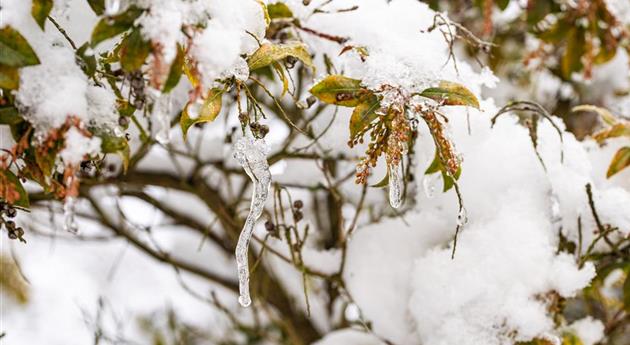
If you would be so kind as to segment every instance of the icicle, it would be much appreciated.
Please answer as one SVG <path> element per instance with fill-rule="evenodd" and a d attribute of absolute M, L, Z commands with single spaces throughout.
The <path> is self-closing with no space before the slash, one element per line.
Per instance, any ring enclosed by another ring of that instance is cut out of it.
<path fill-rule="evenodd" d="M 234 156 L 238 161 L 253 182 L 253 193 L 250 210 L 238 241 L 236 249 L 236 257 L 239 281 L 239 292 L 240 290 L 239 302 L 243 307 L 247 307 L 251 304 L 251 300 L 249 292 L 249 281 L 248 250 L 249 242 L 253 232 L 255 223 L 262 213 L 264 205 L 268 196 L 269 188 L 271 181 L 271 176 L 268 163 L 266 157 L 268 149 L 263 139 L 254 141 L 254 139 L 247 137 L 243 137 L 236 142 Z"/>
<path fill-rule="evenodd" d="M 78 231 L 78 227 L 76 223 L 75 216 L 75 210 L 76 198 L 72 197 L 67 197 L 64 202 L 63 208 L 64 214 L 64 230 L 76 234 Z"/>
<path fill-rule="evenodd" d="M 154 103 L 152 113 L 152 118 L 157 124 L 158 131 L 155 134 L 155 138 L 160 144 L 165 145 L 170 143 L 171 116 L 171 110 L 172 104 L 170 94 L 163 94 L 155 89 L 153 92 Z"/>
<path fill-rule="evenodd" d="M 389 199 L 390 205 L 394 208 L 399 208 L 402 203 L 403 186 L 402 175 L 402 161 L 398 165 L 394 166 L 390 165 L 388 171 L 389 169 Z"/>
<path fill-rule="evenodd" d="M 119 13 L 120 13 L 122 7 L 121 0 L 105 0 L 105 15 L 109 16 L 113 16 Z"/>
<path fill-rule="evenodd" d="M 429 174 L 424 176 L 422 184 L 423 184 L 423 187 L 426 197 L 430 199 L 434 197 L 437 189 L 437 184 L 440 179 L 441 179 L 441 175 L 436 173 L 432 173 L 434 174 Z"/>

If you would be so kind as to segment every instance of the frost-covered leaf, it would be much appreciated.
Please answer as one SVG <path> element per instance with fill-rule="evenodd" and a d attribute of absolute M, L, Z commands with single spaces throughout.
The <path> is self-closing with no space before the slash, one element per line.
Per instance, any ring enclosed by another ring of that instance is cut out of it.
<path fill-rule="evenodd" d="M 3 64 L 0 64 L 0 88 L 5 89 L 14 90 L 19 88 L 19 77 L 18 68 L 14 67 L 7 66 Z"/>
<path fill-rule="evenodd" d="M 17 176 L 8 169 L 0 171 L 0 181 L 3 184 L 0 188 L 1 193 L 0 198 L 12 205 L 27 208 L 30 206 L 28 194 L 24 188 L 21 182 Z"/>
<path fill-rule="evenodd" d="M 19 123 L 23 121 L 23 120 L 19 115 L 19 113 L 17 109 L 13 106 L 1 106 L 0 109 L 0 124 L 7 125 L 14 125 Z"/>
<path fill-rule="evenodd" d="M 299 59 L 308 67 L 314 67 L 310 54 L 305 44 L 298 42 L 291 42 L 293 43 L 279 44 L 266 43 L 260 46 L 252 55 L 248 60 L 248 65 L 251 71 L 273 64 L 271 63 L 278 61 L 290 56 Z"/>
<path fill-rule="evenodd" d="M 375 120 L 379 116 L 375 113 L 380 107 L 380 103 L 378 98 L 375 94 L 370 94 L 365 97 L 362 100 L 355 108 L 350 119 L 349 126 L 350 134 L 350 138 L 353 138 L 364 130 L 369 126 L 371 122 Z"/>
<path fill-rule="evenodd" d="M 131 72 L 140 69 L 151 51 L 151 45 L 149 41 L 145 40 L 139 28 L 136 28 L 122 41 L 119 53 L 121 65 L 124 71 Z"/>
<path fill-rule="evenodd" d="M 166 93 L 170 92 L 172 89 L 176 87 L 180 80 L 183 73 L 183 69 L 184 65 L 185 55 L 184 51 L 182 47 L 178 45 L 177 54 L 171 65 L 169 73 L 166 81 L 163 88 L 163 92 Z"/>
<path fill-rule="evenodd" d="M 101 141 L 101 151 L 104 153 L 113 153 L 117 154 L 121 157 L 123 164 L 123 171 L 126 172 L 128 168 L 130 157 L 130 149 L 129 145 L 127 141 L 124 137 L 120 137 L 107 134 L 108 135 L 100 135 Z"/>
<path fill-rule="evenodd" d="M 142 10 L 132 6 L 128 10 L 121 14 L 111 17 L 103 18 L 98 22 L 93 31 L 91 37 L 91 42 L 92 46 L 96 46 L 101 42 L 116 36 L 126 31 L 132 27 L 136 19 L 142 14 Z"/>
<path fill-rule="evenodd" d="M 363 96 L 370 91 L 362 87 L 360 80 L 350 78 L 340 75 L 331 75 L 326 77 L 310 89 L 310 93 L 316 97 L 321 101 L 325 103 L 351 107 L 357 106 L 360 102 Z"/>
<path fill-rule="evenodd" d="M 421 92 L 420 96 L 432 99 L 445 105 L 456 105 L 471 106 L 479 109 L 479 102 L 475 95 L 463 85 L 457 83 L 446 81 L 441 81 L 437 87 L 428 88 Z"/>
<path fill-rule="evenodd" d="M 184 137 L 185 138 L 190 127 L 195 124 L 214 121 L 219 114 L 222 106 L 222 97 L 224 90 L 216 88 L 209 91 L 207 96 L 202 103 L 192 102 L 187 105 L 182 112 L 180 120 L 180 124 Z M 191 116 L 190 111 L 195 111 L 197 116 Z"/>
<path fill-rule="evenodd" d="M 609 178 L 624 169 L 630 166 L 630 146 L 626 146 L 628 147 L 623 147 L 617 151 L 610 164 L 607 173 L 607 177 Z"/>
<path fill-rule="evenodd" d="M 50 13 L 54 5 L 53 0 L 33 0 L 32 5 L 31 14 L 43 31 L 44 29 L 46 20 Z"/>
<path fill-rule="evenodd" d="M 105 7 L 104 0 L 87 0 L 88 3 L 92 10 L 98 15 L 102 15 L 105 11 Z"/>
<path fill-rule="evenodd" d="M 286 4 L 279 2 L 267 5 L 267 9 L 270 19 L 285 18 L 290 18 L 294 17 L 292 12 Z"/>
<path fill-rule="evenodd" d="M 26 39 L 17 31 L 11 27 L 8 26 L 0 30 L 0 63 L 10 67 L 20 67 L 38 65 L 40 61 L 36 54 Z"/>

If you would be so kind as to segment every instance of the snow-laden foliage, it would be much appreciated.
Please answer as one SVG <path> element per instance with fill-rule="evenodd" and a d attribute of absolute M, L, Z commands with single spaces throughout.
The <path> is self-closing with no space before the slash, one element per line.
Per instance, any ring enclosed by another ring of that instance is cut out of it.
<path fill-rule="evenodd" d="M 604 344 L 628 341 L 630 246 L 630 123 L 629 7 L 622 1 L 477 1 L 469 11 L 458 11 L 458 1 L 374 0 L 265 1 L 255 0 L 0 0 L 0 141 L 3 151 L 0 157 L 0 219 L 4 233 L 0 261 L 7 272 L 0 286 L 19 303 L 2 304 L 0 336 L 12 343 L 127 342 L 189 344 L 261 343 L 338 345 L 391 344 L 446 345 Z M 589 113 L 593 124 L 577 126 L 574 116 Z"/>

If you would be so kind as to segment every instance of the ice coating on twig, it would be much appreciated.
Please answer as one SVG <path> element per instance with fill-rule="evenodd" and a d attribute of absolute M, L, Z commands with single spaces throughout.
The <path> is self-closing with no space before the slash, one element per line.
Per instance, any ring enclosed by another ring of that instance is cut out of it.
<path fill-rule="evenodd" d="M 243 137 L 238 140 L 234 147 L 234 156 L 244 169 L 247 174 L 253 182 L 253 192 L 250 210 L 242 230 L 240 234 L 235 253 L 236 257 L 239 281 L 239 303 L 244 307 L 248 307 L 251 303 L 249 291 L 248 247 L 254 228 L 255 223 L 262 213 L 268 195 L 271 178 L 269 167 L 266 156 L 268 152 L 268 148 L 263 139 L 255 140 L 249 137 Z"/>
<path fill-rule="evenodd" d="M 403 186 L 402 175 L 402 161 L 398 165 L 390 165 L 388 171 L 389 169 L 389 199 L 390 205 L 394 208 L 399 208 L 402 203 Z"/>

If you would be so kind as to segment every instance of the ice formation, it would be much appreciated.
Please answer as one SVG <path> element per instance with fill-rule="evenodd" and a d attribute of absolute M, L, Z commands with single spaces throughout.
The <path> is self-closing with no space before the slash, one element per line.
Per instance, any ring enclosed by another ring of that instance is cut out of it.
<path fill-rule="evenodd" d="M 262 139 L 255 140 L 249 137 L 243 137 L 238 140 L 234 147 L 234 157 L 240 164 L 253 182 L 253 190 L 250 210 L 239 238 L 236 249 L 236 257 L 240 290 L 239 303 L 244 307 L 251 305 L 251 298 L 249 292 L 249 274 L 248 257 L 249 243 L 257 220 L 261 215 L 268 196 L 271 180 L 271 176 L 268 163 L 266 157 L 268 151 L 268 147 Z"/>
<path fill-rule="evenodd" d="M 402 165 L 402 161 L 400 163 L 394 166 L 390 165 L 388 170 L 388 174 L 389 178 L 388 185 L 389 201 L 391 206 L 396 209 L 400 207 L 402 203 L 403 199 L 403 191 L 404 187 Z"/>

